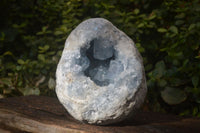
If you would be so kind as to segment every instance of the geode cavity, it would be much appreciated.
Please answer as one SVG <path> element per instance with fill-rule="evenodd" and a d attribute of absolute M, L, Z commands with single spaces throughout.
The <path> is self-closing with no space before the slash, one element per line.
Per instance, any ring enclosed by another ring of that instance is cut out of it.
<path fill-rule="evenodd" d="M 86 123 L 103 125 L 118 122 L 125 119 L 137 109 L 143 102 L 147 91 L 144 71 L 142 59 L 132 40 L 124 33 L 118 29 L 111 23 L 109 21 L 102 18 L 96 18 L 92 19 L 88 19 L 77 26 L 71 33 L 67 39 L 65 45 L 60 61 L 57 67 L 56 78 L 56 92 L 59 100 L 71 115 L 78 120 Z"/>

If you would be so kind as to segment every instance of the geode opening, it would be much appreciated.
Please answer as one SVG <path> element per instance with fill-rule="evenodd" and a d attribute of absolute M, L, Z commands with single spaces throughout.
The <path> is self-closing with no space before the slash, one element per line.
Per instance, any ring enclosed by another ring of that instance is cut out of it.
<path fill-rule="evenodd" d="M 105 39 L 99 38 L 100 39 L 95 39 L 93 40 L 89 43 L 90 47 L 86 50 L 85 51 L 83 47 L 81 50 L 81 53 L 86 55 L 86 56 L 89 60 L 90 61 L 89 66 L 84 72 L 85 76 L 90 77 L 92 81 L 94 81 L 97 85 L 101 86 L 105 86 L 109 85 L 110 79 L 109 81 L 108 74 L 108 70 L 110 65 L 110 61 L 115 59 L 114 51 L 115 52 L 113 45 L 115 45 L 110 41 Z"/>

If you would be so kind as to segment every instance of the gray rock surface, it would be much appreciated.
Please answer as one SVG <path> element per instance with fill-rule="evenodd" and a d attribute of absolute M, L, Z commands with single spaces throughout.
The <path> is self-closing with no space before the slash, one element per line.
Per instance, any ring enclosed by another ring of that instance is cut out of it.
<path fill-rule="evenodd" d="M 68 37 L 66 41 L 62 56 L 57 67 L 56 78 L 56 92 L 59 100 L 71 115 L 76 119 L 80 121 L 92 124 L 105 125 L 121 121 L 127 118 L 137 110 L 143 102 L 147 92 L 145 76 L 142 59 L 132 40 L 124 33 L 118 29 L 111 23 L 107 20 L 102 18 L 95 18 L 84 21 L 75 28 Z"/>

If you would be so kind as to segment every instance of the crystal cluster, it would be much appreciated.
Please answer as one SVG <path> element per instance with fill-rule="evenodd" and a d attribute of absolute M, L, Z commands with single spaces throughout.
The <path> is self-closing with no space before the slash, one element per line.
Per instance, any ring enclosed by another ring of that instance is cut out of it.
<path fill-rule="evenodd" d="M 104 125 L 121 121 L 125 119 L 136 111 L 143 102 L 147 91 L 144 70 L 141 57 L 132 40 L 108 21 L 102 18 L 97 18 L 93 19 L 90 19 L 83 22 L 73 30 L 67 39 L 65 45 L 60 61 L 57 67 L 56 78 L 56 92 L 60 101 L 70 114 L 75 118 L 80 121 L 92 124 Z"/>

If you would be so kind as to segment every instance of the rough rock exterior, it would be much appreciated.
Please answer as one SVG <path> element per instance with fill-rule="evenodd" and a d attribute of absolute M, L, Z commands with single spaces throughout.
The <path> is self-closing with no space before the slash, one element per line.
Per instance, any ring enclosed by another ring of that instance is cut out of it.
<path fill-rule="evenodd" d="M 59 100 L 71 115 L 78 120 L 84 122 L 92 124 L 105 125 L 121 121 L 129 117 L 129 115 L 134 114 L 135 110 L 138 109 L 143 102 L 147 91 L 144 71 L 142 59 L 132 40 L 124 33 L 118 29 L 111 23 L 109 21 L 102 18 L 96 18 L 92 19 L 88 19 L 77 26 L 71 33 L 67 39 L 65 45 L 60 61 L 57 67 L 56 78 L 56 92 Z"/>

